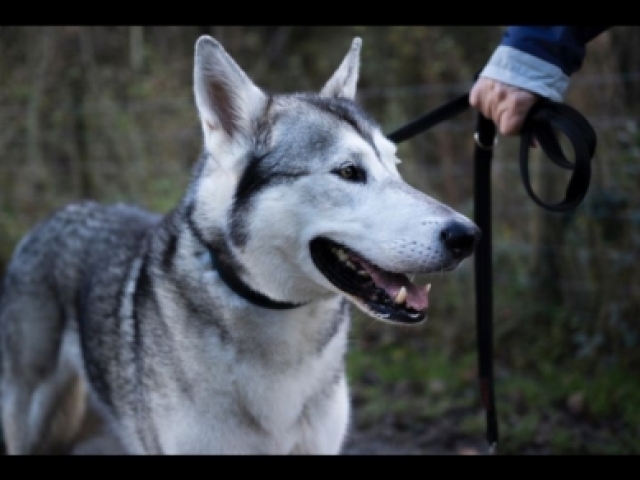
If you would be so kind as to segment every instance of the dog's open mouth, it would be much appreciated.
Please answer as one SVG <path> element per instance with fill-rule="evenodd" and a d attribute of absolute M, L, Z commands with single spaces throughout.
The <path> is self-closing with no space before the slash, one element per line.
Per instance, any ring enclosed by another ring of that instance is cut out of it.
<path fill-rule="evenodd" d="M 403 323 L 416 323 L 424 320 L 428 302 L 428 292 L 431 285 L 419 286 L 413 283 L 405 274 L 386 271 L 372 264 L 350 249 L 333 241 L 320 237 L 311 241 L 310 250 L 312 258 L 320 272 L 339 289 L 348 295 L 366 312 L 381 319 Z"/>

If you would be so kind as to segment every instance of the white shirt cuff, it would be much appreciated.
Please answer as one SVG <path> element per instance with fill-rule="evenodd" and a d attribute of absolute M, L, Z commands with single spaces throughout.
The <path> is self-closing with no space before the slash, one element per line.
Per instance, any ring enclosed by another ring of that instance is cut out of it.
<path fill-rule="evenodd" d="M 569 83 L 569 77 L 563 73 L 560 68 L 537 57 L 508 46 L 499 46 L 495 51 L 480 75 L 489 78 L 536 93 L 541 96 L 554 101 L 561 101 Z"/>

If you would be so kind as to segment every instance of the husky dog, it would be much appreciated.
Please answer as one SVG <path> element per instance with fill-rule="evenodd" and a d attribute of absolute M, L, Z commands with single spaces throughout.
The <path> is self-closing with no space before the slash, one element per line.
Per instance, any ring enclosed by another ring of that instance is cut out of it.
<path fill-rule="evenodd" d="M 68 205 L 37 226 L 19 243 L 7 269 L 0 306 L 2 365 L 2 422 L 9 454 L 84 453 L 93 440 L 110 437 L 114 451 L 135 454 L 339 454 L 348 430 L 350 412 L 344 360 L 349 326 L 349 302 L 370 316 L 390 323 L 417 324 L 425 319 L 429 287 L 415 285 L 406 274 L 451 270 L 474 251 L 480 232 L 471 220 L 406 184 L 397 171 L 396 148 L 355 101 L 361 42 L 358 37 L 320 93 L 270 94 L 257 87 L 215 39 L 203 35 L 195 45 L 194 93 L 203 133 L 204 151 L 185 194 L 175 209 L 162 217 L 122 203 L 106 207 L 90 201 Z"/>

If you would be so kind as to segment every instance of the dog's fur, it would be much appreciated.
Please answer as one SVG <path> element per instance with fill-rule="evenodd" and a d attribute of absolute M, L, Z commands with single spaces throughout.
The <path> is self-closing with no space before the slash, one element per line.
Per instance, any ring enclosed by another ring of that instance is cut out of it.
<path fill-rule="evenodd" d="M 155 215 L 127 205 L 103 206 L 90 202 L 68 205 L 34 228 L 17 247 L 6 273 L 0 308 L 2 367 L 2 421 L 9 454 L 89 452 L 103 440 L 112 453 L 339 453 L 347 431 L 350 412 L 344 362 L 349 320 L 347 299 L 371 316 L 389 321 L 419 322 L 427 301 L 400 273 L 449 271 L 472 252 L 479 232 L 469 219 L 405 184 L 398 173 L 394 146 L 354 101 L 359 67 L 360 39 L 355 39 L 347 56 L 319 93 L 270 95 L 258 88 L 215 40 L 205 36 L 196 41 L 194 91 L 204 136 L 204 151 L 181 203 L 166 216 Z M 386 305 L 379 306 L 366 294 L 338 285 L 319 267 L 309 245 L 318 237 L 329 239 L 362 270 L 372 272 L 376 285 L 414 310 Z M 221 273 L 224 269 L 246 288 L 238 289 Z M 268 302 L 264 305 L 244 293 L 249 291 Z"/>

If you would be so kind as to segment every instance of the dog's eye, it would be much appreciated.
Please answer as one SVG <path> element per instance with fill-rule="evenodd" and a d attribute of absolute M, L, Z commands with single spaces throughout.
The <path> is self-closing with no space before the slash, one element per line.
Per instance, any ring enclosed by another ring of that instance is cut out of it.
<path fill-rule="evenodd" d="M 341 167 L 334 172 L 335 173 L 345 180 L 353 181 L 358 182 L 364 182 L 365 176 L 364 171 L 357 167 L 353 165 L 348 165 Z"/>

